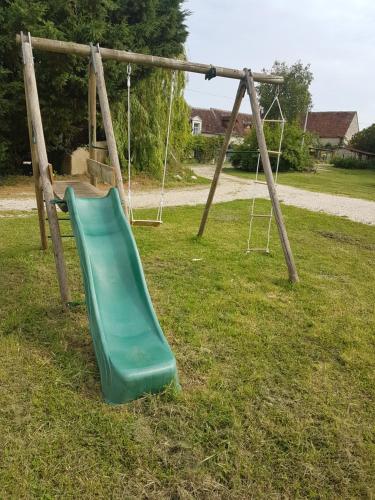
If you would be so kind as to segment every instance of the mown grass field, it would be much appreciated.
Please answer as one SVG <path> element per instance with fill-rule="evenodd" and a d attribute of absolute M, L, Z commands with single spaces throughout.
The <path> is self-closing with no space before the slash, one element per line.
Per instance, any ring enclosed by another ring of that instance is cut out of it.
<path fill-rule="evenodd" d="M 374 268 L 375 228 L 290 207 L 283 207 L 301 281 L 296 287 L 288 284 L 282 255 L 274 229 L 272 255 L 245 254 L 248 202 L 234 202 L 214 206 L 205 239 L 198 241 L 194 238 L 202 208 L 173 208 L 165 211 L 165 224 L 158 229 L 136 228 L 135 232 L 152 297 L 162 326 L 176 356 L 183 392 L 146 397 L 125 406 L 111 407 L 103 404 L 84 305 L 64 313 L 60 306 L 52 255 L 38 250 L 37 217 L 0 218 L 0 498 L 243 498 L 372 498 L 375 493 L 375 361 Z M 79 265 L 73 239 L 63 240 L 74 298 L 83 299 Z"/>
<path fill-rule="evenodd" d="M 279 183 L 313 191 L 329 193 L 375 201 L 375 169 L 359 170 L 342 169 L 324 165 L 318 169 L 317 173 L 311 172 L 280 172 L 278 178 Z M 256 178 L 254 173 L 228 167 L 223 170 L 226 173 L 250 179 Z M 264 175 L 260 174 L 259 179 L 264 181 Z"/>

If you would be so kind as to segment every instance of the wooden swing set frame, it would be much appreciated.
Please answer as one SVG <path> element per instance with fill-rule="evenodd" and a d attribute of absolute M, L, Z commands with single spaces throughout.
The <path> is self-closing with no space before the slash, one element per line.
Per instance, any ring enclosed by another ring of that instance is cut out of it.
<path fill-rule="evenodd" d="M 106 87 L 102 60 L 111 60 L 183 71 L 204 74 L 209 78 L 220 77 L 240 80 L 232 111 L 227 127 L 198 232 L 199 237 L 203 236 L 208 217 L 225 159 L 226 153 L 241 104 L 246 92 L 249 98 L 262 162 L 274 215 L 287 267 L 290 282 L 298 282 L 298 276 L 273 178 L 269 155 L 264 135 L 259 105 L 254 82 L 261 82 L 279 84 L 284 81 L 280 75 L 261 73 L 253 73 L 247 69 L 240 70 L 142 54 L 75 43 L 27 36 L 22 33 L 16 36 L 16 42 L 22 46 L 23 70 L 30 146 L 42 248 L 47 250 L 46 214 L 49 225 L 61 297 L 65 306 L 70 302 L 71 298 L 63 250 L 62 240 L 56 208 L 67 182 L 53 182 L 52 168 L 48 161 L 33 60 L 33 49 L 50 52 L 90 57 L 88 83 L 89 132 L 89 160 L 87 161 L 90 183 L 75 183 L 84 196 L 101 196 L 102 194 L 96 187 L 97 179 L 117 187 L 125 214 L 129 218 L 120 165 Z M 98 162 L 96 158 L 96 103 L 98 95 L 107 144 L 110 166 Z"/>

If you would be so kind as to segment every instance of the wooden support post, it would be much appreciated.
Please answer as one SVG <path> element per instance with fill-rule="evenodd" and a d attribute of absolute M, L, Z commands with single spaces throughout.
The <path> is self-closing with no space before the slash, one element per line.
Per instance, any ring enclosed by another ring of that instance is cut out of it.
<path fill-rule="evenodd" d="M 104 75 L 104 71 L 101 57 L 99 47 L 91 47 L 92 62 L 96 76 L 96 81 L 102 117 L 104 127 L 105 131 L 108 150 L 109 155 L 110 165 L 114 168 L 116 185 L 125 214 L 128 218 L 128 209 L 126 204 L 126 200 L 121 170 L 113 127 L 110 110 Z"/>
<path fill-rule="evenodd" d="M 52 186 L 49 178 L 48 165 L 48 161 L 39 103 L 32 51 L 30 43 L 22 37 L 22 48 L 25 89 L 27 95 L 28 109 L 32 132 L 32 140 L 35 145 L 39 162 L 39 170 L 50 230 L 61 297 L 64 305 L 71 301 L 71 297 L 67 277 L 67 273 L 64 259 L 62 243 L 57 215 L 55 206 L 51 202 L 54 197 Z"/>
<path fill-rule="evenodd" d="M 261 158 L 270 197 L 284 255 L 288 270 L 290 282 L 298 282 L 299 279 L 287 233 L 281 209 L 276 190 L 263 129 L 259 105 L 253 78 L 251 72 L 245 68 L 245 81 L 247 90 L 250 100 L 253 122 L 255 126 L 257 139 Z"/>
<path fill-rule="evenodd" d="M 26 79 L 24 78 L 25 95 L 27 115 L 29 139 L 30 143 L 30 150 L 31 154 L 34 185 L 38 214 L 39 225 L 41 244 L 41 249 L 46 250 L 48 246 L 48 241 L 45 222 L 46 218 L 44 208 L 43 191 L 40 184 L 40 176 L 38 154 L 34 138 L 33 128 L 31 123 L 28 97 L 28 93 L 26 89 Z"/>
<path fill-rule="evenodd" d="M 96 77 L 92 62 L 90 60 L 89 69 L 89 75 L 88 96 L 89 132 L 89 156 L 91 160 L 96 160 L 96 148 L 95 150 L 96 142 Z M 90 182 L 93 186 L 97 187 L 97 179 L 94 175 L 90 175 Z"/>
<path fill-rule="evenodd" d="M 231 115 L 226 131 L 223 144 L 218 158 L 216 167 L 206 204 L 202 217 L 198 233 L 198 237 L 203 236 L 209 213 L 216 190 L 219 178 L 225 159 L 226 154 L 230 140 L 237 117 L 246 88 L 242 80 L 240 81 Z"/>

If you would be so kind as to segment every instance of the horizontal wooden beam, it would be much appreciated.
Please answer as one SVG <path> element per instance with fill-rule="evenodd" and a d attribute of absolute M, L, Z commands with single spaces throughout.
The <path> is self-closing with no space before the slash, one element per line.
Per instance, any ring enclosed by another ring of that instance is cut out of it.
<path fill-rule="evenodd" d="M 162 57 L 142 54 L 122 50 L 110 49 L 101 47 L 100 51 L 103 60 L 112 60 L 149 66 L 153 66 L 175 70 L 179 70 L 202 74 L 206 74 L 212 69 L 212 65 L 197 63 L 176 59 Z M 89 45 L 75 43 L 35 37 L 31 37 L 32 47 L 37 50 L 88 57 L 91 54 Z M 216 72 L 216 76 L 221 77 L 235 79 L 243 79 L 245 75 L 243 70 L 232 69 L 218 66 L 214 66 Z M 254 81 L 275 84 L 283 83 L 283 77 L 278 75 L 252 72 Z M 17 44 L 21 42 L 19 34 L 16 37 Z"/>
<path fill-rule="evenodd" d="M 97 178 L 101 182 L 111 185 L 111 186 L 115 186 L 115 173 L 113 167 L 105 164 L 93 159 L 87 159 L 87 168 L 89 175 Z"/>

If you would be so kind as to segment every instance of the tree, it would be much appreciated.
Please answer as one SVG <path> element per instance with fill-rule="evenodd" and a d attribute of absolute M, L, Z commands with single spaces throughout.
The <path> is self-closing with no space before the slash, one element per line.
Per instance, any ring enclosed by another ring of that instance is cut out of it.
<path fill-rule="evenodd" d="M 10 170 L 29 154 L 21 60 L 19 50 L 15 43 L 15 34 L 21 30 L 29 31 L 35 36 L 47 37 L 62 40 L 73 40 L 80 43 L 98 42 L 104 46 L 164 56 L 175 57 L 183 53 L 183 44 L 188 33 L 184 24 L 186 13 L 182 8 L 182 0 L 76 0 L 67 2 L 63 0 L 40 0 L 33 2 L 26 0 L 11 0 L 0 3 L 0 121 L 0 167 L 2 171 Z M 41 109 L 50 158 L 56 164 L 63 153 L 87 142 L 87 69 L 88 61 L 82 58 L 35 51 L 34 55 Z M 126 65 L 108 61 L 105 65 L 106 80 L 111 107 L 116 108 L 123 97 L 126 84 Z M 152 77 L 154 70 L 138 68 L 133 73 L 133 81 L 139 83 Z M 147 112 L 150 115 L 158 112 L 157 99 L 150 100 Z M 153 92 L 160 94 L 163 90 L 154 88 Z"/>
<path fill-rule="evenodd" d="M 132 166 L 139 171 L 144 171 L 160 178 L 163 167 L 167 129 L 172 72 L 164 69 L 157 69 L 137 83 L 131 94 L 131 156 Z M 189 108 L 184 98 L 185 76 L 184 72 L 177 72 L 176 78 L 171 119 L 171 127 L 169 145 L 169 158 L 182 159 L 185 146 L 191 135 L 189 120 Z M 127 165 L 128 152 L 127 133 L 127 95 L 123 96 L 113 108 L 114 125 L 120 161 L 123 166 Z"/>
<path fill-rule="evenodd" d="M 305 170 L 311 167 L 312 160 L 309 154 L 309 147 L 315 138 L 310 134 L 305 134 L 305 140 L 303 146 L 301 144 L 303 135 L 303 131 L 299 125 L 294 122 L 285 124 L 284 135 L 282 147 L 282 154 L 280 159 L 279 168 L 280 171 L 293 170 Z M 249 171 L 256 171 L 258 152 L 258 146 L 255 128 L 252 128 L 242 144 L 234 146 L 231 155 L 231 162 L 234 167 Z M 280 124 L 265 124 L 264 126 L 264 131 L 268 149 L 276 151 L 279 149 L 280 131 Z M 273 170 L 275 169 L 276 159 L 275 155 L 270 157 Z"/>
<path fill-rule="evenodd" d="M 362 150 L 368 152 L 375 153 L 375 124 L 370 126 L 355 134 L 352 138 L 350 142 L 350 146 L 354 148 Z"/>
<path fill-rule="evenodd" d="M 301 60 L 290 66 L 283 62 L 275 61 L 269 73 L 282 75 L 284 78 L 284 83 L 279 86 L 279 98 L 285 117 L 289 122 L 298 120 L 306 115 L 307 110 L 311 108 L 312 104 L 312 98 L 309 89 L 311 83 L 313 79 L 313 75 L 309 64 L 304 66 Z M 275 85 L 265 83 L 261 83 L 257 86 L 260 104 L 264 111 L 268 110 L 275 96 Z M 273 108 L 269 116 L 270 118 L 274 118 L 273 113 L 277 112 L 276 108 Z"/>

